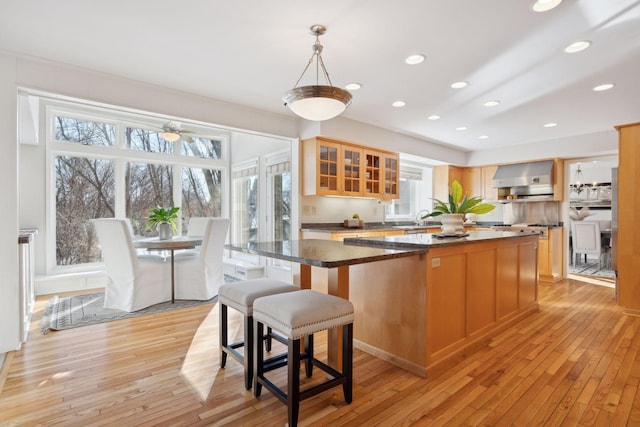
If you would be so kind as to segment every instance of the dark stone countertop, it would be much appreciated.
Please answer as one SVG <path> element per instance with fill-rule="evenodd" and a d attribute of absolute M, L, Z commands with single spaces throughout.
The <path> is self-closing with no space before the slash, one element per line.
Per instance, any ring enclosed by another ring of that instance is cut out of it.
<path fill-rule="evenodd" d="M 526 237 L 531 236 L 538 236 L 541 234 L 533 232 L 529 233 L 515 232 L 491 230 L 492 231 L 469 231 L 465 233 L 466 235 L 459 237 L 442 237 L 437 233 L 424 233 L 390 236 L 380 236 L 353 238 L 348 238 L 344 239 L 344 243 L 350 245 L 354 245 L 375 246 L 387 248 L 421 248 L 425 249 L 466 244 L 490 240 Z"/>
<path fill-rule="evenodd" d="M 333 233 L 361 231 L 387 231 L 410 230 L 417 230 L 433 228 L 439 228 L 442 224 L 438 221 L 430 221 L 420 225 L 410 222 L 391 222 L 381 223 L 379 222 L 365 223 L 363 228 L 347 228 L 341 223 L 303 223 L 300 228 L 300 231 L 307 231 Z M 465 224 L 465 228 L 488 227 L 492 225 L 502 224 L 497 222 L 477 222 Z"/>
<path fill-rule="evenodd" d="M 305 239 L 303 240 L 264 242 L 252 242 L 245 244 L 228 244 L 224 247 L 229 249 L 298 263 L 321 267 L 330 268 L 385 260 L 421 254 L 426 252 L 425 248 L 416 247 L 394 248 L 384 248 L 379 245 L 349 245 L 339 241 L 316 239 Z"/>

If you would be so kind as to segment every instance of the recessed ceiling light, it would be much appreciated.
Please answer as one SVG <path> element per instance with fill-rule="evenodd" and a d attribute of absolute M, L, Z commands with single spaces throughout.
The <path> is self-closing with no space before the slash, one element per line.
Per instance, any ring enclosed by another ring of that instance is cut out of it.
<path fill-rule="evenodd" d="M 450 85 L 451 88 L 458 89 L 466 87 L 468 84 L 468 82 L 464 81 L 457 81 L 459 82 L 455 82 Z"/>
<path fill-rule="evenodd" d="M 558 124 L 554 122 L 550 122 L 543 125 L 543 126 L 547 128 L 556 127 Z"/>
<path fill-rule="evenodd" d="M 482 135 L 477 138 L 481 140 L 482 140 L 490 138 L 486 135 Z"/>
<path fill-rule="evenodd" d="M 425 55 L 419 54 L 414 54 L 409 56 L 405 59 L 405 63 L 410 65 L 414 65 L 422 63 L 425 59 Z"/>
<path fill-rule="evenodd" d="M 538 0 L 533 3 L 531 7 L 533 11 L 538 12 L 545 12 L 550 10 L 558 6 L 562 1 L 563 0 Z"/>
<path fill-rule="evenodd" d="M 431 115 L 427 117 L 427 119 L 432 120 L 439 120 L 441 117 L 438 115 Z"/>
<path fill-rule="evenodd" d="M 567 53 L 576 53 L 582 51 L 586 49 L 591 45 L 590 41 L 583 40 L 581 41 L 577 41 L 565 47 L 564 51 Z"/>
<path fill-rule="evenodd" d="M 459 131 L 463 131 L 467 130 L 467 127 L 465 126 L 459 126 L 461 127 L 457 127 L 456 130 Z"/>
<path fill-rule="evenodd" d="M 490 107 L 496 106 L 500 104 L 500 101 L 494 100 L 489 100 L 491 101 L 486 101 L 483 106 Z"/>
<path fill-rule="evenodd" d="M 395 107 L 404 107 L 406 104 L 406 102 L 400 100 L 392 103 L 392 106 Z"/>
<path fill-rule="evenodd" d="M 608 84 L 602 84 L 594 87 L 593 90 L 596 91 L 605 91 L 610 89 L 614 87 L 614 84 L 610 83 L 606 83 Z"/>
<path fill-rule="evenodd" d="M 359 83 L 353 82 L 354 83 L 349 83 L 344 87 L 348 90 L 358 90 L 363 86 Z"/>

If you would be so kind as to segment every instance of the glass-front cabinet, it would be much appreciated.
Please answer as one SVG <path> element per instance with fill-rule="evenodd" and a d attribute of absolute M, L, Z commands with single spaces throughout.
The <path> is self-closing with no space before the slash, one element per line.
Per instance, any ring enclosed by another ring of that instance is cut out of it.
<path fill-rule="evenodd" d="M 318 194 L 322 193 L 327 194 L 339 194 L 340 190 L 339 181 L 339 171 L 340 147 L 338 144 L 326 143 L 321 143 L 317 145 L 318 181 Z"/>
<path fill-rule="evenodd" d="M 384 197 L 387 198 L 394 199 L 399 197 L 399 157 L 396 155 L 384 155 Z"/>
<path fill-rule="evenodd" d="M 343 195 L 361 196 L 363 192 L 362 187 L 363 180 L 362 173 L 362 164 L 363 150 L 355 147 L 342 146 L 343 176 L 342 180 L 343 184 Z"/>
<path fill-rule="evenodd" d="M 398 176 L 399 170 L 397 154 L 370 149 L 366 147 L 318 137 L 302 141 L 303 181 L 303 195 L 333 195 L 357 197 L 392 198 L 398 198 Z"/>

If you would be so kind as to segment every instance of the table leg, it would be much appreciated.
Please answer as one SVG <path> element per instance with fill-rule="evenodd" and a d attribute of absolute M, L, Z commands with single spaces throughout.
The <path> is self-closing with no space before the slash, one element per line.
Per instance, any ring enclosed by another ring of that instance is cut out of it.
<path fill-rule="evenodd" d="M 301 264 L 300 267 L 300 289 L 311 289 L 311 266 L 306 264 Z"/>
<path fill-rule="evenodd" d="M 171 255 L 171 303 L 174 304 L 175 300 L 175 288 L 174 284 L 175 280 L 174 265 L 174 249 L 170 249 Z"/>

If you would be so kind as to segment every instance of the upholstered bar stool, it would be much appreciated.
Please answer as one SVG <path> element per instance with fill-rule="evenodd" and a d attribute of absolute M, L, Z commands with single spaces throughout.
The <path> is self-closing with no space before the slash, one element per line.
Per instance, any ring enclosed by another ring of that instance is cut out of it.
<path fill-rule="evenodd" d="M 254 395 L 259 398 L 262 385 L 288 406 L 288 422 L 290 427 L 297 426 L 300 402 L 338 385 L 342 385 L 345 401 L 350 404 L 352 400 L 352 376 L 354 308 L 352 303 L 345 299 L 311 290 L 301 290 L 296 292 L 275 295 L 259 298 L 254 301 L 253 314 L 255 328 L 254 335 L 254 358 L 255 362 L 254 373 Z M 273 368 L 265 362 L 264 355 L 263 340 L 256 339 L 264 334 L 264 326 L 281 331 L 288 339 L 288 351 L 287 355 L 288 375 L 286 393 L 265 377 L 264 373 Z M 336 327 L 343 327 L 342 355 L 342 373 L 313 357 L 313 333 Z M 300 362 L 305 359 L 306 377 L 312 377 L 312 367 L 316 366 L 332 376 L 329 380 L 302 391 L 300 389 Z M 300 338 L 304 338 L 305 351 L 301 354 Z"/>
<path fill-rule="evenodd" d="M 300 290 L 296 286 L 277 280 L 262 278 L 222 285 L 219 289 L 218 294 L 220 325 L 220 365 L 223 369 L 226 365 L 227 353 L 244 366 L 245 376 L 245 386 L 247 390 L 251 389 L 253 374 L 253 303 L 256 298 Z M 228 306 L 244 314 L 244 340 L 228 344 Z M 262 338 L 267 340 L 267 350 L 271 351 L 271 339 L 275 338 L 286 344 L 286 340 L 272 333 L 270 328 L 267 335 Z M 244 355 L 236 350 L 244 346 Z"/>

